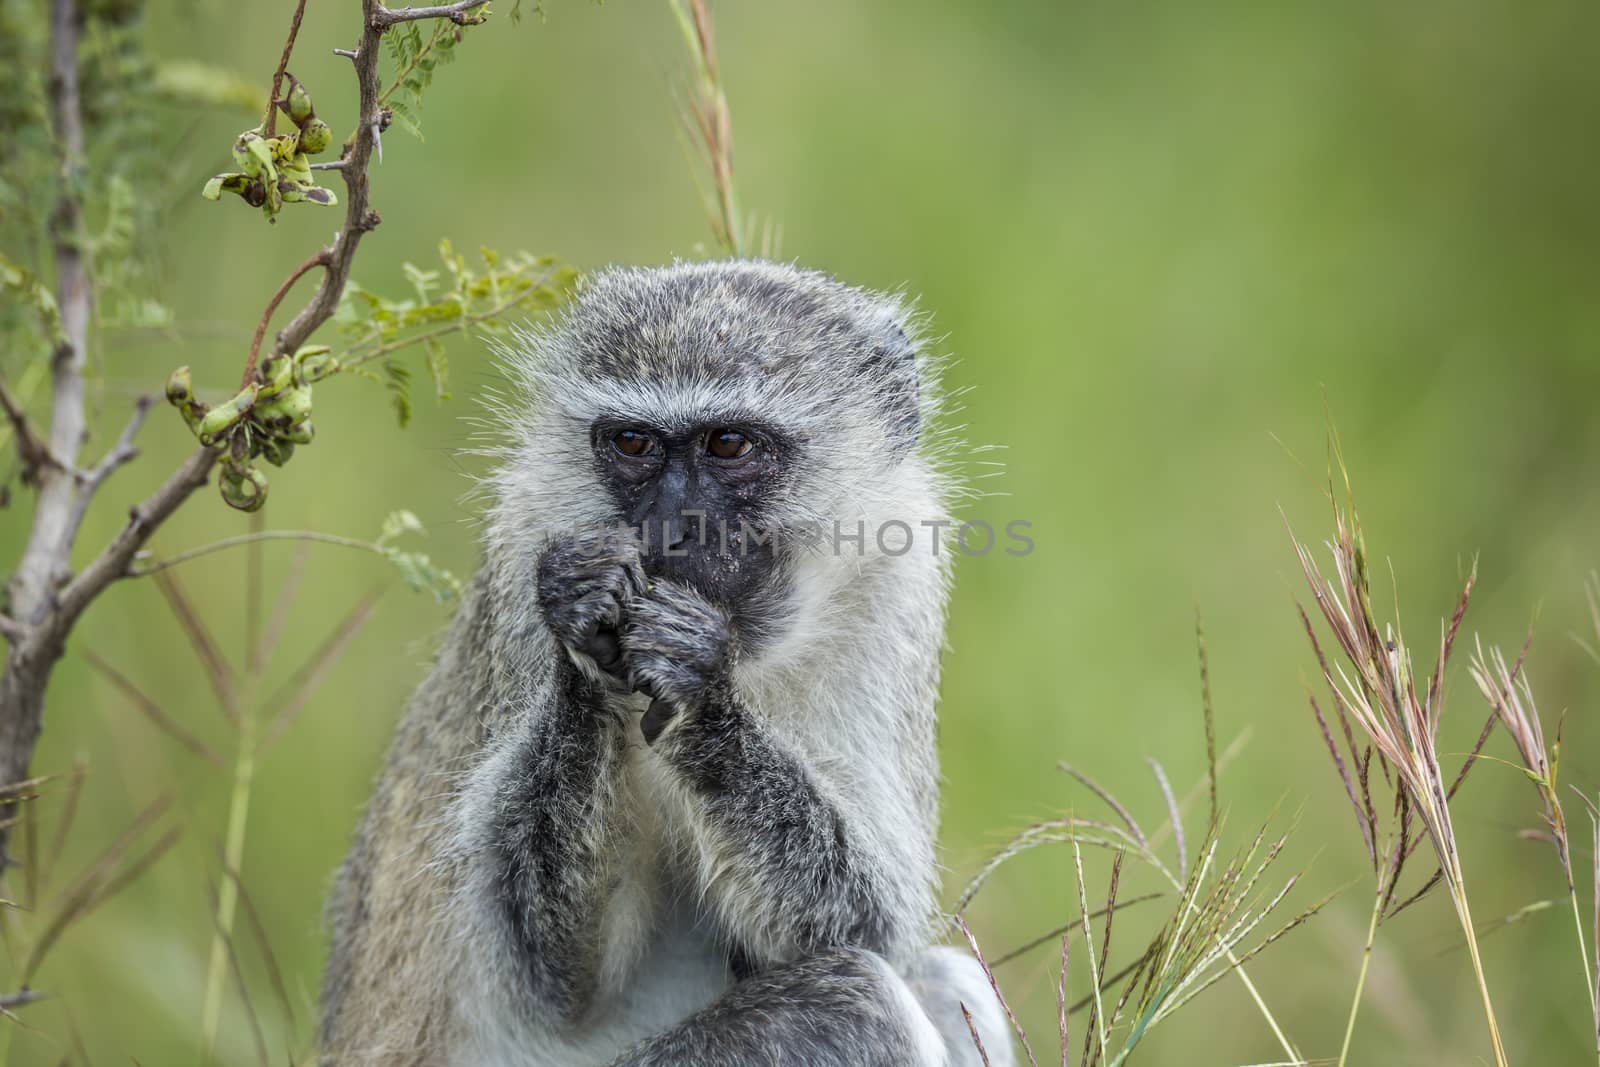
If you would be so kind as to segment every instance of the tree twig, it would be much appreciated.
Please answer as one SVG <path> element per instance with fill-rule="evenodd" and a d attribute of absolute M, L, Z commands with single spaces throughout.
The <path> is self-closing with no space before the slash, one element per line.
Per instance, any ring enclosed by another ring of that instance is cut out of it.
<path fill-rule="evenodd" d="M 47 609 L 53 586 L 65 572 L 70 546 L 67 536 L 75 487 L 72 472 L 85 429 L 83 369 L 92 308 L 87 265 L 84 258 L 78 190 L 84 151 L 84 137 L 79 100 L 77 55 L 81 18 L 72 0 L 52 0 L 51 12 L 50 109 L 60 156 L 59 194 L 49 225 L 58 282 L 57 299 L 61 328 L 51 359 L 53 402 L 47 447 L 53 463 L 38 469 L 39 489 L 30 536 L 11 581 L 12 610 L 23 623 L 33 622 Z"/>
<path fill-rule="evenodd" d="M 60 159 L 59 191 L 49 226 L 56 276 L 60 327 L 51 357 L 52 413 L 47 446 L 56 463 L 38 469 L 39 485 L 28 540 L 8 585 L 11 615 L 26 631 L 9 642 L 0 687 L 0 782 L 24 778 L 41 728 L 44 692 L 51 668 L 64 643 L 64 630 L 57 634 L 49 623 L 60 613 L 51 611 L 56 587 L 67 575 L 72 545 L 70 535 L 77 485 L 73 470 L 86 427 L 83 372 L 92 308 L 89 270 L 84 256 L 79 194 L 84 153 L 84 132 L 79 98 L 78 49 L 83 16 L 74 0 L 52 0 L 50 11 L 50 47 L 49 108 Z M 0 861 L 4 857 L 9 828 L 0 823 Z"/>
<path fill-rule="evenodd" d="M 139 451 L 133 442 L 142 427 L 155 399 L 149 395 L 142 395 L 136 399 L 133 412 L 115 444 L 95 466 L 80 474 L 68 535 L 70 540 L 75 540 L 90 502 L 103 483 L 116 469 L 137 457 Z"/>
<path fill-rule="evenodd" d="M 368 14 L 368 25 L 379 33 L 391 26 L 404 22 L 439 18 L 446 19 L 457 25 L 478 24 L 486 15 L 470 15 L 473 10 L 486 4 L 489 0 L 461 0 L 455 3 L 418 8 L 412 7 L 392 10 L 375 4 L 376 10 Z"/>
<path fill-rule="evenodd" d="M 307 0 L 298 0 L 280 59 L 273 77 L 271 88 L 267 103 L 267 113 L 263 119 L 268 139 L 276 135 L 277 102 L 288 63 L 301 25 Z"/>
<path fill-rule="evenodd" d="M 271 297 L 256 327 L 240 384 L 241 389 L 247 388 L 255 376 L 260 347 L 271 317 L 294 284 L 307 273 L 318 267 L 326 267 L 331 259 L 331 251 L 324 247 L 304 261 L 288 276 Z"/>

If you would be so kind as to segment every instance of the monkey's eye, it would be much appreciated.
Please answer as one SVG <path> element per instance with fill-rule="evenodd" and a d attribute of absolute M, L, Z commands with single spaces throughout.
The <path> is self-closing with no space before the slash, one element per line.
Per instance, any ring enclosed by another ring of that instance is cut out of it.
<path fill-rule="evenodd" d="M 655 439 L 648 433 L 635 429 L 623 429 L 614 433 L 611 439 L 612 447 L 621 454 L 630 457 L 640 457 L 648 455 L 655 450 Z"/>
<path fill-rule="evenodd" d="M 707 440 L 707 450 L 714 457 L 726 460 L 741 458 L 751 451 L 752 443 L 744 434 L 728 429 L 720 429 L 711 431 Z"/>

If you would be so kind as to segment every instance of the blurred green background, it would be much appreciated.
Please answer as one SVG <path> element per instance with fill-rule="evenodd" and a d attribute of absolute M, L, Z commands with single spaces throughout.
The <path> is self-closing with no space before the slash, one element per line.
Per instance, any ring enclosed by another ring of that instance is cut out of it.
<path fill-rule="evenodd" d="M 989 495 L 966 506 L 967 517 L 1033 522 L 1034 554 L 964 561 L 957 578 L 942 715 L 948 899 L 1014 829 L 1093 801 L 1054 766 L 1066 757 L 1110 786 L 1150 825 L 1165 813 L 1143 757 L 1159 757 L 1182 792 L 1204 773 L 1193 613 L 1205 615 L 1221 742 L 1252 734 L 1221 782 L 1235 842 L 1273 811 L 1299 823 L 1283 870 L 1311 866 L 1289 907 L 1349 886 L 1325 913 L 1251 968 L 1292 1036 L 1313 1056 L 1337 1055 L 1369 900 L 1360 840 L 1303 698 L 1313 665 L 1292 609 L 1302 590 L 1279 509 L 1313 542 L 1331 527 L 1321 486 L 1330 416 L 1344 439 L 1385 604 L 1391 564 L 1413 642 L 1426 649 L 1476 553 L 1482 580 L 1465 632 L 1514 646 L 1538 613 L 1529 669 L 1547 721 L 1569 710 L 1562 764 L 1574 785 L 1600 782 L 1600 670 L 1570 637 L 1589 631 L 1581 579 L 1600 562 L 1597 163 L 1600 9 L 1590 2 L 1106 3 L 820 2 L 722 4 L 717 12 L 744 205 L 782 225 L 782 256 L 870 286 L 906 289 L 933 315 L 967 443 L 1004 449 L 965 466 Z M 437 241 L 554 253 L 582 268 L 704 255 L 708 236 L 667 91 L 683 68 L 681 39 L 664 2 L 550 0 L 546 15 L 473 33 L 427 97 L 424 144 L 392 129 L 372 189 L 384 224 L 365 241 L 354 276 L 368 288 L 400 293 L 403 260 L 431 266 Z M 95 605 L 55 677 L 38 771 L 91 768 L 62 870 L 86 864 L 141 806 L 170 790 L 183 841 L 135 884 L 69 931 L 37 983 L 61 998 L 29 1008 L 15 1062 L 194 1063 L 230 779 L 153 729 L 83 658 L 92 649 L 230 759 L 235 739 L 154 585 L 128 581 Z M 315 546 L 274 667 L 286 674 L 378 583 L 391 588 L 257 774 L 242 875 L 295 1012 L 286 1020 L 252 936 L 241 934 L 240 959 L 275 1063 L 308 1045 L 324 941 L 318 913 L 396 719 L 447 616 L 372 556 Z M 249 116 L 209 111 L 173 124 L 168 225 L 148 254 L 179 324 L 175 334 L 107 337 L 107 430 L 127 398 L 189 362 L 203 386 L 232 382 L 267 294 L 337 225 L 335 212 L 291 208 L 272 229 L 235 202 L 207 205 L 196 194 Z M 500 375 L 479 344 L 452 345 L 457 395 L 398 432 L 382 389 L 350 379 L 317 389 L 318 442 L 274 479 L 265 524 L 371 538 L 389 510 L 410 507 L 428 524 L 433 558 L 465 574 L 474 564 L 472 417 Z M 1437 895 L 1383 930 L 1353 1063 L 1486 1063 L 1485 1031 L 1448 898 Z M 1514 1063 L 1580 1063 L 1593 1042 L 1567 914 L 1552 908 L 1484 940 L 1485 962 Z M 1456 814 L 1474 909 L 1484 923 L 1565 889 L 1551 849 L 1517 835 L 1540 820 L 1534 790 L 1510 768 L 1481 765 Z M 163 58 L 206 57 L 266 85 L 292 3 L 152 5 L 152 46 Z M 996 955 L 1076 914 L 1069 854 L 1039 850 L 997 877 L 973 907 L 973 931 Z M 1228 979 L 1150 1038 L 1143 1063 L 1247 1064 L 1282 1058 L 1237 982 Z M 355 41 L 356 0 L 314 0 L 292 65 L 341 136 L 355 104 L 348 64 L 328 51 Z M 248 638 L 245 552 L 196 560 L 175 572 L 236 662 Z M 165 407 L 144 433 L 145 459 L 119 475 L 88 520 L 86 553 L 193 443 Z M 1053 1058 L 1054 956 L 1047 948 L 1000 969 L 1044 1060 Z M 168 554 L 249 528 L 206 490 L 160 533 L 155 548 Z M 1464 750 L 1485 713 L 1460 658 L 1449 677 L 1445 752 Z M 231 990 L 220 1049 L 228 1063 L 255 1062 L 249 1023 Z M 19 499 L 0 518 L 4 559 L 20 550 L 27 508 Z M 267 602 L 284 581 L 297 547 L 264 549 Z M 1131 910 L 1117 929 L 1125 953 L 1156 914 Z M 40 801 L 47 832 L 61 809 L 59 790 Z M 1103 857 L 1093 856 L 1091 897 L 1103 893 Z"/>

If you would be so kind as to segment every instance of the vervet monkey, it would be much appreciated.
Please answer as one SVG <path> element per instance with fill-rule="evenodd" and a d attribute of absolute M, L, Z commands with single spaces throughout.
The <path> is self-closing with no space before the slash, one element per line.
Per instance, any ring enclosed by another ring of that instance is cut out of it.
<path fill-rule="evenodd" d="M 403 720 L 329 904 L 334 944 L 323 991 L 325 1064 L 581 1067 L 956 1067 L 980 1062 L 959 1005 L 971 1011 L 994 1065 L 1014 1062 L 997 1001 L 974 959 L 935 942 L 938 787 L 934 719 L 951 552 L 935 540 L 948 493 L 930 444 L 936 382 L 903 304 L 788 265 L 734 261 L 606 271 L 590 279 L 557 324 L 523 333 L 504 354 L 515 389 L 497 404 L 507 441 L 488 480 L 483 562 L 435 664 Z M 910 547 L 884 523 L 926 535 Z"/>

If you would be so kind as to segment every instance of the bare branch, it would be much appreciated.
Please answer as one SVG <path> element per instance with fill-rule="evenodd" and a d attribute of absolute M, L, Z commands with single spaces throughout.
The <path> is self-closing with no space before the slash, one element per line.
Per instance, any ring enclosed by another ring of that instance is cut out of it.
<path fill-rule="evenodd" d="M 91 312 L 91 292 L 84 254 L 78 188 L 84 152 L 84 137 L 79 101 L 77 56 L 81 19 L 73 0 L 53 0 L 51 7 L 51 59 L 48 101 L 60 157 L 59 194 L 49 225 L 58 282 L 57 298 L 61 327 L 51 361 L 53 400 L 47 447 L 53 462 L 37 469 L 39 488 L 29 539 L 10 583 L 12 606 L 19 621 L 32 625 L 48 608 L 54 586 L 66 573 L 71 546 L 69 533 L 75 487 L 72 471 L 85 430 L 83 370 Z"/>
<path fill-rule="evenodd" d="M 74 542 L 90 502 L 104 482 L 116 469 L 137 457 L 138 451 L 133 442 L 144 423 L 155 400 L 151 395 L 142 395 L 135 400 L 134 411 L 115 444 L 93 468 L 78 474 L 78 487 L 68 528 L 68 538 Z"/>
<path fill-rule="evenodd" d="M 109 545 L 62 590 L 58 599 L 57 624 L 63 636 L 88 604 L 114 580 L 131 575 L 130 568 L 135 556 L 158 527 L 197 489 L 205 484 L 219 454 L 215 449 L 201 448 L 194 451 L 153 495 L 131 509 L 128 521 Z"/>
<path fill-rule="evenodd" d="M 413 7 L 391 10 L 378 5 L 368 18 L 368 25 L 379 33 L 393 25 L 410 21 L 442 18 L 458 25 L 474 25 L 482 22 L 487 14 L 469 14 L 475 9 L 483 6 L 489 0 L 461 0 L 456 3 L 417 8 Z"/>

